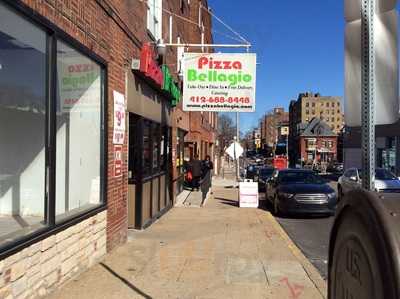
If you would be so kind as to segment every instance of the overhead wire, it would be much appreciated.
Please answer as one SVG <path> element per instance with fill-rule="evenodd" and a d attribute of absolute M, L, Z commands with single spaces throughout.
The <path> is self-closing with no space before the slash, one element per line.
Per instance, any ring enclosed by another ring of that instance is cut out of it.
<path fill-rule="evenodd" d="M 250 44 L 242 35 L 237 32 L 231 27 L 227 24 L 220 18 L 214 14 L 211 10 L 203 6 L 200 7 L 202 8 L 206 11 L 212 16 L 229 30 L 236 35 L 241 39 L 241 41 L 245 42 L 246 44 Z"/>

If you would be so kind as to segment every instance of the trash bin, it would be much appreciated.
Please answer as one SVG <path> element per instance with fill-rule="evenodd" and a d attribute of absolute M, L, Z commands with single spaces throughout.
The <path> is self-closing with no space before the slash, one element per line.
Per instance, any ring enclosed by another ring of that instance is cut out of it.
<path fill-rule="evenodd" d="M 396 299 L 400 298 L 400 214 L 400 194 L 366 192 L 362 190 L 356 190 L 347 194 L 339 204 L 333 227 L 331 233 L 329 250 L 328 299 Z"/>

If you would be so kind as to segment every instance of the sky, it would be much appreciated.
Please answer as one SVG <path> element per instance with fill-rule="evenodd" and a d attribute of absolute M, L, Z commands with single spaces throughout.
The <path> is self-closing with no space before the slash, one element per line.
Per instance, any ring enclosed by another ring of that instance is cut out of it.
<path fill-rule="evenodd" d="M 258 67 L 257 65 L 256 113 L 240 113 L 240 128 L 242 132 L 258 126 L 261 116 L 274 107 L 283 107 L 288 110 L 290 100 L 296 99 L 299 93 L 308 91 L 321 93 L 321 95 L 344 97 L 344 33 L 343 0 L 252 0 L 248 1 L 230 0 L 209 0 L 209 5 L 215 14 L 252 44 L 251 52 L 257 53 Z M 214 42 L 219 43 L 237 43 L 221 34 L 214 33 Z M 213 28 L 218 31 L 225 30 L 214 18 Z M 245 52 L 245 50 L 226 49 L 221 51 Z"/>

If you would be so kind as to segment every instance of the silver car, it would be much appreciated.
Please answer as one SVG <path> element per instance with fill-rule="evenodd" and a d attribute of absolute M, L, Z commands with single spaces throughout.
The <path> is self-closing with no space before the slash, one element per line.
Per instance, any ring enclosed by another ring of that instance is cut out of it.
<path fill-rule="evenodd" d="M 389 171 L 385 169 L 381 168 L 377 168 L 375 172 L 375 192 L 392 193 L 400 193 L 400 180 L 393 174 Z M 356 168 L 348 168 L 344 173 L 338 180 L 338 199 L 340 200 L 346 193 L 350 191 L 361 187 L 361 170 Z"/>

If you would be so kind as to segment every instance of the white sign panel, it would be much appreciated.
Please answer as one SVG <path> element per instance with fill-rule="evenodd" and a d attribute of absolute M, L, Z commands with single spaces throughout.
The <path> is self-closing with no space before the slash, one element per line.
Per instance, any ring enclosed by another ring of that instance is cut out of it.
<path fill-rule="evenodd" d="M 350 22 L 361 19 L 361 2 L 364 0 L 345 0 L 344 4 L 345 10 L 345 21 Z M 392 10 L 396 8 L 397 0 L 374 0 L 376 1 L 376 5 L 375 10 L 377 14 L 382 13 L 384 13 Z"/>
<path fill-rule="evenodd" d="M 240 207 L 251 208 L 258 208 L 259 202 L 258 183 L 256 182 L 240 182 L 239 187 L 239 205 Z"/>
<path fill-rule="evenodd" d="M 375 71 L 376 76 L 375 85 L 375 121 L 377 125 L 388 124 L 396 122 L 399 116 L 399 86 L 398 63 L 398 45 L 397 28 L 398 18 L 396 10 L 375 16 Z M 345 34 L 345 121 L 348 126 L 361 126 L 361 21 L 356 21 L 347 24 Z"/>
<path fill-rule="evenodd" d="M 225 152 L 233 159 L 237 159 L 236 158 L 241 156 L 242 155 L 244 151 L 240 144 L 238 142 L 234 142 L 227 148 Z"/>
<path fill-rule="evenodd" d="M 115 144 L 124 144 L 125 134 L 125 124 L 126 120 L 125 105 L 125 99 L 124 95 L 116 91 L 113 92 L 114 100 L 114 121 L 113 142 Z"/>
<path fill-rule="evenodd" d="M 231 54 L 219 53 L 206 54 L 200 53 L 185 53 L 183 60 L 184 79 L 183 96 L 183 111 L 190 111 L 227 112 L 255 112 L 256 71 L 256 54 L 246 53 L 235 53 Z"/>

